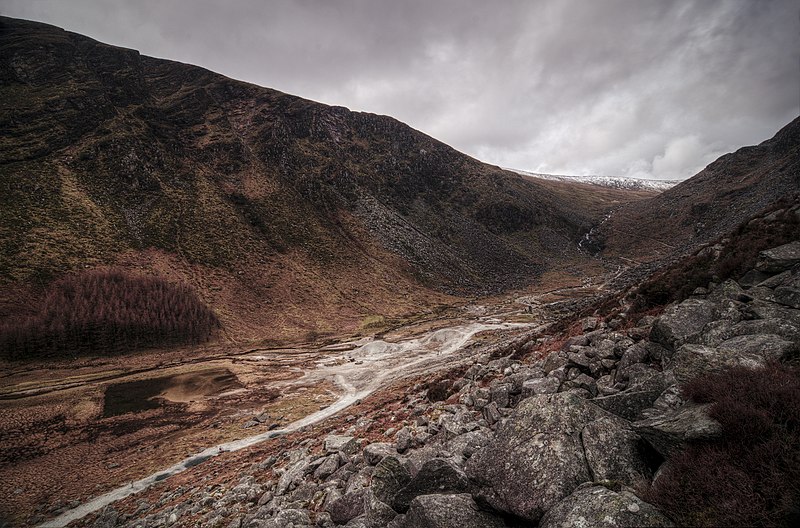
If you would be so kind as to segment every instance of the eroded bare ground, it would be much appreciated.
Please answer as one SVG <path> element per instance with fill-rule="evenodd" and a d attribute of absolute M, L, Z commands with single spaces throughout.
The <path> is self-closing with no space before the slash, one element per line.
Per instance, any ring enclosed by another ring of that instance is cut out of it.
<path fill-rule="evenodd" d="M 596 293 L 604 278 L 582 279 L 567 274 L 547 277 L 535 291 L 469 303 L 397 328 L 386 328 L 371 337 L 346 336 L 336 343 L 303 345 L 284 349 L 259 349 L 212 346 L 197 350 L 159 351 L 117 358 L 84 359 L 48 365 L 11 365 L 0 378 L 0 477 L 1 515 L 20 524 L 35 524 L 99 495 L 153 474 L 207 448 L 284 427 L 342 400 L 347 394 L 358 403 L 396 398 L 407 384 L 426 379 L 438 369 L 455 366 L 498 339 L 498 332 L 507 336 L 531 331 L 549 319 L 548 307 L 557 307 L 562 299 L 588 297 Z M 343 413 L 323 422 L 335 423 Z"/>

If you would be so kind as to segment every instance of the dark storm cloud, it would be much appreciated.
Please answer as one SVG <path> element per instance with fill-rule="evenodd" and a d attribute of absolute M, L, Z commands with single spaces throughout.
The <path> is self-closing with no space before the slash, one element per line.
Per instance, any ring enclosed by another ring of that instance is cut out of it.
<path fill-rule="evenodd" d="M 794 0 L 699 0 L 695 2 L 662 0 L 464 1 L 138 1 L 60 1 L 4 0 L 3 13 L 48 22 L 115 44 L 135 48 L 146 54 L 197 64 L 230 76 L 332 104 L 392 115 L 478 158 L 501 165 L 553 173 L 612 174 L 674 178 L 689 176 L 724 152 L 765 139 L 800 113 L 800 14 Z"/>

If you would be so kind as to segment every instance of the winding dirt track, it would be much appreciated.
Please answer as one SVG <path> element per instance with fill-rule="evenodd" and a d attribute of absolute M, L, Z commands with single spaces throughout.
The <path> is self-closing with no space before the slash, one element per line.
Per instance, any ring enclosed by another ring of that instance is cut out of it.
<path fill-rule="evenodd" d="M 486 321 L 436 330 L 411 339 L 394 342 L 371 340 L 349 344 L 356 346 L 352 350 L 335 352 L 316 362 L 316 368 L 307 371 L 302 378 L 292 381 L 288 385 L 307 385 L 320 381 L 332 381 L 343 391 L 338 399 L 327 407 L 293 422 L 283 428 L 212 446 L 188 457 L 172 466 L 97 497 L 44 523 L 40 527 L 63 527 L 118 500 L 142 491 L 154 484 L 197 465 L 221 453 L 240 450 L 294 431 L 326 419 L 392 382 L 404 378 L 434 371 L 446 365 L 452 365 L 465 358 L 452 357 L 479 332 L 503 330 L 531 326 L 527 324 L 503 323 Z M 249 358 L 258 360 L 258 356 Z"/>

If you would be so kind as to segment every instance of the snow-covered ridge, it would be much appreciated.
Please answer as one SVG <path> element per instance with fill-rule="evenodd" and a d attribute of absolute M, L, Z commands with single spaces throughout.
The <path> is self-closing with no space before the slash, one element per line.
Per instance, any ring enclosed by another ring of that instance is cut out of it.
<path fill-rule="evenodd" d="M 637 190 L 664 191 L 681 182 L 678 180 L 664 180 L 637 178 L 614 176 L 575 176 L 544 174 L 503 167 L 503 169 L 525 176 L 539 179 L 568 182 L 589 184 L 618 189 Z"/>

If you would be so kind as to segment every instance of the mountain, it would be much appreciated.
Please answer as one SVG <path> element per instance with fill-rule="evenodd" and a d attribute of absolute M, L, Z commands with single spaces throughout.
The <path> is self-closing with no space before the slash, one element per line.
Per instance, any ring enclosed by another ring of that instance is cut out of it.
<path fill-rule="evenodd" d="M 585 176 L 544 174 L 515 169 L 506 168 L 504 169 L 525 176 L 542 180 L 557 181 L 575 183 L 582 183 L 617 189 L 638 190 L 647 190 L 660 192 L 671 188 L 680 182 L 673 180 L 646 179 L 642 178 L 591 175 Z"/>
<path fill-rule="evenodd" d="M 544 272 L 585 257 L 575 247 L 582 235 L 613 204 L 641 196 L 579 194 L 553 182 L 539 182 L 484 164 L 390 117 L 332 107 L 218 75 L 198 67 L 139 55 L 137 51 L 110 46 L 45 24 L 2 18 L 0 22 L 0 125 L 4 131 L 0 144 L 0 285 L 0 316 L 20 309 L 44 285 L 70 271 L 109 266 L 189 284 L 217 312 L 228 337 L 302 337 L 359 329 L 365 322 L 417 312 L 452 300 L 452 296 L 492 293 L 529 284 Z"/>
<path fill-rule="evenodd" d="M 608 220 L 593 233 L 597 245 L 605 248 L 603 252 L 605 256 L 633 255 L 638 260 L 653 260 L 672 254 L 686 252 L 727 235 L 765 210 L 800 201 L 800 116 L 780 130 L 774 137 L 755 146 L 748 146 L 722 156 L 693 177 L 656 196 L 632 206 L 624 205 L 615 210 Z"/>

